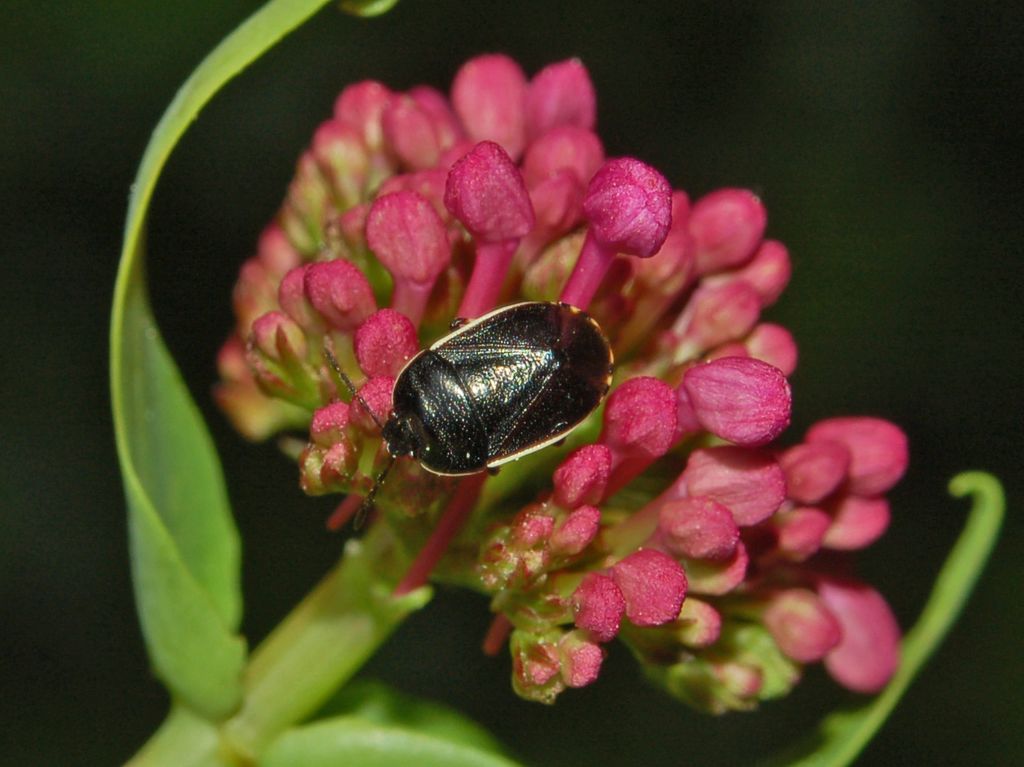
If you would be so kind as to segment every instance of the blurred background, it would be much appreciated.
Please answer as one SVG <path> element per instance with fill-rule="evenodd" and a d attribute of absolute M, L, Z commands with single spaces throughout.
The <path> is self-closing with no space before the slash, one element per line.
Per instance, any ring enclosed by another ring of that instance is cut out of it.
<path fill-rule="evenodd" d="M 342 540 L 322 528 L 332 501 L 307 499 L 297 490 L 295 470 L 270 446 L 244 444 L 211 405 L 215 353 L 231 321 L 229 296 L 236 271 L 279 204 L 296 158 L 344 84 L 372 76 L 399 90 L 422 82 L 446 89 L 461 61 L 480 52 L 507 51 L 531 73 L 550 62 L 577 55 L 588 65 L 599 96 L 599 130 L 610 154 L 637 154 L 695 197 L 721 185 L 758 190 L 769 209 L 769 235 L 788 244 L 796 268 L 791 286 L 767 317 L 792 328 L 800 344 L 792 441 L 814 420 L 839 413 L 878 414 L 902 424 L 911 437 L 912 467 L 894 494 L 892 531 L 862 557 L 862 573 L 885 593 L 906 628 L 911 625 L 965 517 L 966 505 L 946 495 L 947 478 L 962 469 L 985 468 L 1004 479 L 1011 508 L 1003 538 L 960 622 L 860 763 L 969 765 L 1024 763 L 1022 555 L 1024 340 L 1022 273 L 1022 6 L 1016 3 L 902 2 L 819 3 L 621 2 L 416 3 L 408 0 L 379 20 L 357 20 L 326 9 L 234 82 L 201 115 L 173 156 L 157 191 L 149 225 L 150 279 L 157 319 L 219 446 L 244 544 L 245 632 L 256 643 L 335 560 Z M 69 2 L 54 6 L 7 0 L 0 11 L 0 161 L 4 277 L 0 553 L 0 764 L 114 764 L 127 759 L 161 721 L 168 701 L 149 673 L 131 599 L 122 497 L 107 397 L 108 312 L 129 186 L 150 132 L 177 88 L 206 52 L 257 6 L 240 0 Z M 743 765 L 791 740 L 848 697 L 816 669 L 791 697 L 752 714 L 714 719 L 696 714 L 646 685 L 626 652 L 616 647 L 597 685 L 564 694 L 554 709 L 522 702 L 510 691 L 508 657 L 484 658 L 477 649 L 489 618 L 483 598 L 444 589 L 426 611 L 405 624 L 366 671 L 407 692 L 444 701 L 483 723 L 528 764 Z"/>

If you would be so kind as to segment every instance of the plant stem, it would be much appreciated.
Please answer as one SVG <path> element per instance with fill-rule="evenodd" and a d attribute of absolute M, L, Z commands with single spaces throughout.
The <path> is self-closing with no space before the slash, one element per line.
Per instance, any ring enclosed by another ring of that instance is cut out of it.
<path fill-rule="evenodd" d="M 350 679 L 408 614 L 429 602 L 431 589 L 421 588 L 399 597 L 392 594 L 395 579 L 382 577 L 380 573 L 395 573 L 402 565 L 395 553 L 390 532 L 384 525 L 375 525 L 362 540 L 349 540 L 339 565 L 307 596 L 257 648 L 244 671 L 242 707 L 220 726 L 204 721 L 180 707 L 173 707 L 167 720 L 129 764 L 133 767 L 172 765 L 221 766 L 254 764 L 267 746 L 284 730 L 314 714 L 340 686 Z"/>

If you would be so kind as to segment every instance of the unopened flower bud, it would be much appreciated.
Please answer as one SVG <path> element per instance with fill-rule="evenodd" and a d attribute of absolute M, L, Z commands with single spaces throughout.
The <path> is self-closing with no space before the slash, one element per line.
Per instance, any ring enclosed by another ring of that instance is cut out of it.
<path fill-rule="evenodd" d="M 552 554 L 560 556 L 574 556 L 580 553 L 594 540 L 598 533 L 600 522 L 600 511 L 593 506 L 580 506 L 570 513 L 568 517 L 550 534 L 549 547 Z"/>
<path fill-rule="evenodd" d="M 608 642 L 618 634 L 622 618 L 626 609 L 626 601 L 619 587 L 610 576 L 592 572 L 586 575 L 571 597 L 576 626 L 589 632 L 599 642 Z"/>
<path fill-rule="evenodd" d="M 345 439 L 344 430 L 350 422 L 349 405 L 341 401 L 336 401 L 314 411 L 310 428 L 310 438 L 317 445 L 325 448 Z"/>
<path fill-rule="evenodd" d="M 755 450 L 725 446 L 694 450 L 678 483 L 688 496 L 709 496 L 730 509 L 738 525 L 743 526 L 753 525 L 766 519 L 778 509 L 785 497 L 785 480 L 782 470 L 772 456 Z"/>
<path fill-rule="evenodd" d="M 788 378 L 795 371 L 798 359 L 798 350 L 792 334 L 783 326 L 772 323 L 759 323 L 744 340 L 743 345 L 748 355 L 765 362 L 779 369 Z"/>
<path fill-rule="evenodd" d="M 866 693 L 878 692 L 889 681 L 899 664 L 899 627 L 888 605 L 876 591 L 865 585 L 856 582 L 825 579 L 818 584 L 818 593 L 827 609 L 838 619 L 842 634 L 841 642 L 825 657 L 825 666 L 834 679 L 851 690 Z"/>
<path fill-rule="evenodd" d="M 801 504 L 814 504 L 821 501 L 837 489 L 845 477 L 850 461 L 850 454 L 842 443 L 822 439 L 815 442 L 805 442 L 788 449 L 779 456 L 779 462 L 785 474 L 788 497 Z"/>
<path fill-rule="evenodd" d="M 418 193 L 411 191 L 398 191 L 378 198 L 370 210 L 366 225 L 367 244 L 392 275 L 394 280 L 393 308 L 409 317 L 415 323 L 419 322 L 435 282 L 450 262 L 451 250 L 444 224 L 429 201 Z"/>
<path fill-rule="evenodd" d="M 337 120 L 330 120 L 321 124 L 314 135 L 311 150 L 320 169 L 338 200 L 342 210 L 352 206 L 361 200 L 367 183 L 370 163 L 366 148 L 359 133 L 356 129 Z"/>
<path fill-rule="evenodd" d="M 808 442 L 829 440 L 841 443 L 848 449 L 851 458 L 849 467 L 848 490 L 858 495 L 867 496 L 879 495 L 890 489 L 902 476 L 906 469 L 908 461 L 908 448 L 906 436 L 900 428 L 885 419 L 869 417 L 840 417 L 821 421 L 811 427 L 806 436 Z"/>
<path fill-rule="evenodd" d="M 313 263 L 307 267 L 304 276 L 305 293 L 312 305 L 331 327 L 343 331 L 352 331 L 376 310 L 376 304 L 371 287 L 360 270 L 348 261 L 339 259 L 331 261 Z"/>
<path fill-rule="evenodd" d="M 720 635 L 722 623 L 721 614 L 707 602 L 688 595 L 684 602 L 678 617 L 678 625 L 676 629 L 676 637 L 682 645 L 695 649 L 711 646 L 717 641 Z"/>
<path fill-rule="evenodd" d="M 676 394 L 664 381 L 651 377 L 637 377 L 627 381 L 615 390 L 608 399 L 604 415 L 604 424 L 601 441 L 617 454 L 642 457 L 652 460 L 661 456 L 671 447 L 676 428 Z"/>
<path fill-rule="evenodd" d="M 359 398 L 350 403 L 351 422 L 367 434 L 378 435 L 380 431 L 380 425 L 386 422 L 389 418 L 392 406 L 392 394 L 394 387 L 394 378 L 383 375 L 370 379 L 358 389 Z"/>
<path fill-rule="evenodd" d="M 701 559 L 687 559 L 685 563 L 689 582 L 689 590 L 696 594 L 719 596 L 730 593 L 744 581 L 749 563 L 749 554 L 741 539 L 737 544 L 731 556 L 724 560 Z"/>
<path fill-rule="evenodd" d="M 525 107 L 527 83 L 523 71 L 515 61 L 501 53 L 479 56 L 466 62 L 457 73 L 452 84 L 451 98 L 455 111 L 473 141 L 492 141 L 500 144 L 514 159 L 519 157 L 526 144 Z"/>
<path fill-rule="evenodd" d="M 750 358 L 728 357 L 693 366 L 684 374 L 684 383 L 697 419 L 708 431 L 725 440 L 741 446 L 757 447 L 772 441 L 790 424 L 791 394 L 789 383 L 780 370 L 762 361 Z"/>
<path fill-rule="evenodd" d="M 354 128 L 363 139 L 368 148 L 377 149 L 381 146 L 383 135 L 381 124 L 382 113 L 393 96 L 392 92 L 384 85 L 375 81 L 364 81 L 346 87 L 334 103 L 334 115 L 337 120 Z"/>
<path fill-rule="evenodd" d="M 611 470 L 612 454 L 608 447 L 602 444 L 592 444 L 580 448 L 572 453 L 559 467 L 554 474 L 554 502 L 564 509 L 574 509 L 584 504 L 597 505 L 603 500 Z"/>
<path fill-rule="evenodd" d="M 640 549 L 614 565 L 611 571 L 612 578 L 621 591 L 625 600 L 627 617 L 635 626 L 657 626 L 675 620 L 678 616 L 687 591 L 687 576 L 678 562 L 662 552 L 654 549 Z"/>
<path fill-rule="evenodd" d="M 831 510 L 833 514 L 833 520 L 824 537 L 823 545 L 829 549 L 850 550 L 864 548 L 879 538 L 889 526 L 890 518 L 889 502 L 884 498 L 864 498 L 853 495 L 846 495 L 837 502 Z"/>
<path fill-rule="evenodd" d="M 578 59 L 570 59 L 549 65 L 536 74 L 530 82 L 526 94 L 526 118 L 527 134 L 531 140 L 559 126 L 567 125 L 588 129 L 594 126 L 596 118 L 596 95 L 587 70 Z"/>
<path fill-rule="evenodd" d="M 567 687 L 578 688 L 588 685 L 597 679 L 604 656 L 604 650 L 597 644 L 589 640 L 579 631 L 568 632 L 558 644 L 558 649 L 561 662 L 561 676 Z"/>
<path fill-rule="evenodd" d="M 732 556 L 739 540 L 739 530 L 729 509 L 711 498 L 698 496 L 670 501 L 660 507 L 658 527 L 662 534 L 662 542 L 671 553 L 692 558 L 722 560 Z"/>
<path fill-rule="evenodd" d="M 761 310 L 760 298 L 752 287 L 742 280 L 716 286 L 700 285 L 691 298 L 687 307 L 673 326 L 673 331 L 678 338 L 678 346 L 674 362 L 679 363 L 697 356 L 702 352 L 728 342 L 741 339 L 749 333 L 757 322 Z"/>
<path fill-rule="evenodd" d="M 361 369 L 368 377 L 383 376 L 396 377 L 409 359 L 418 352 L 418 341 L 415 328 L 410 320 L 399 312 L 386 308 L 377 311 L 358 327 L 354 337 L 355 353 Z"/>
<path fill-rule="evenodd" d="M 483 141 L 453 166 L 448 176 L 444 201 L 447 208 L 478 241 L 491 243 L 522 238 L 534 225 L 534 212 L 520 171 L 503 148 L 493 141 Z"/>
<path fill-rule="evenodd" d="M 598 137 L 592 131 L 572 126 L 562 126 L 549 131 L 532 143 L 526 153 L 523 163 L 523 174 L 527 185 L 531 188 L 549 176 L 561 170 L 569 170 L 585 188 L 604 160 L 604 149 Z"/>
<path fill-rule="evenodd" d="M 840 642 L 841 632 L 839 623 L 814 592 L 804 589 L 789 589 L 774 594 L 764 612 L 764 623 L 783 652 L 789 657 L 802 663 L 808 663 L 820 660 Z"/>
<path fill-rule="evenodd" d="M 791 265 L 787 248 L 780 242 L 773 240 L 765 240 L 755 252 L 752 258 L 741 269 L 723 276 L 727 279 L 742 279 L 752 286 L 760 296 L 762 306 L 768 307 L 776 302 L 791 278 Z"/>
<path fill-rule="evenodd" d="M 814 554 L 820 549 L 827 531 L 832 523 L 831 517 L 820 509 L 812 507 L 798 507 L 777 515 L 772 519 L 776 534 L 776 544 L 779 551 L 792 561 L 803 561 Z"/>
<path fill-rule="evenodd" d="M 695 266 L 699 274 L 709 274 L 740 265 L 750 259 L 761 240 L 766 226 L 766 212 L 760 200 L 751 191 L 739 189 L 721 189 L 704 196 L 694 204 L 689 221 L 689 229 L 694 241 Z"/>

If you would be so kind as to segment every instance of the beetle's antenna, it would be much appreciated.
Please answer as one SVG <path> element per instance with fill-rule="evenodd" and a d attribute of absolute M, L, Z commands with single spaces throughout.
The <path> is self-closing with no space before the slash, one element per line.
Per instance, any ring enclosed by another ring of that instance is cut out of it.
<path fill-rule="evenodd" d="M 353 525 L 353 529 L 357 531 L 361 529 L 369 512 L 373 508 L 375 496 L 394 463 L 395 457 L 391 455 L 388 462 L 375 479 L 373 485 L 360 505 L 355 515 Z"/>
<path fill-rule="evenodd" d="M 332 351 L 325 345 L 323 349 L 324 356 L 333 370 L 346 385 L 349 389 L 352 395 L 362 406 L 379 429 L 383 430 L 383 425 L 374 412 L 359 393 L 351 380 L 341 368 Z"/>

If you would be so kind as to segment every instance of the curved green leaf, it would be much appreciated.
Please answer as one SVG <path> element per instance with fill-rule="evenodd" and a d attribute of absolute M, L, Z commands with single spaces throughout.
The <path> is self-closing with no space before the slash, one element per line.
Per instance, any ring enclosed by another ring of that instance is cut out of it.
<path fill-rule="evenodd" d="M 321 714 L 342 715 L 359 718 L 377 725 L 395 726 L 492 753 L 501 753 L 501 747 L 491 734 L 475 722 L 449 707 L 402 693 L 377 680 L 359 679 L 345 686 L 325 707 Z"/>
<path fill-rule="evenodd" d="M 973 506 L 966 525 L 937 578 L 930 597 L 916 624 L 903 640 L 900 668 L 883 692 L 863 705 L 831 714 L 822 721 L 816 734 L 770 761 L 769 765 L 797 765 L 801 767 L 837 767 L 851 763 L 883 724 L 911 682 L 951 628 L 967 600 L 997 539 L 1005 508 L 1003 491 L 997 479 L 983 472 L 968 472 L 956 476 L 948 486 L 955 497 L 973 496 Z"/>
<path fill-rule="evenodd" d="M 205 103 L 230 79 L 324 4 L 326 0 L 274 0 L 250 17 L 205 59 L 176 94 L 149 142 L 132 188 L 113 303 L 111 327 L 111 396 L 117 447 L 128 504 L 133 576 L 140 620 L 154 670 L 178 699 L 208 718 L 221 718 L 237 707 L 246 648 L 235 632 L 241 612 L 238 537 L 230 513 L 219 462 L 206 428 L 157 330 L 145 288 L 143 232 L 146 213 L 158 176 L 174 146 Z"/>
<path fill-rule="evenodd" d="M 462 744 L 395 727 L 377 725 L 357 717 L 340 717 L 286 731 L 267 751 L 259 763 L 263 767 L 334 767 L 345 764 L 358 765 L 362 767 L 474 767 L 514 767 L 515 763 L 503 757 Z"/>

